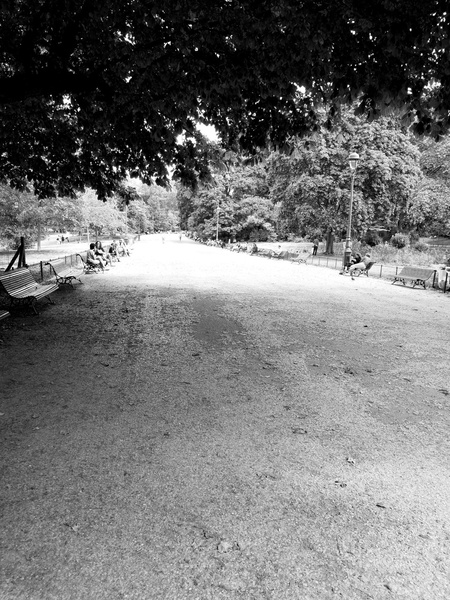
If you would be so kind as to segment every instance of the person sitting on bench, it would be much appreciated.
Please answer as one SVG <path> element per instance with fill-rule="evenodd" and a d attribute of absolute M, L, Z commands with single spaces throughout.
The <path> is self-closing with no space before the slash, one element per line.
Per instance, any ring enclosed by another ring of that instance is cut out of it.
<path fill-rule="evenodd" d="M 362 270 L 366 269 L 366 268 L 371 261 L 371 256 L 368 252 L 363 259 L 359 262 L 357 262 L 351 265 L 349 269 L 349 272 L 352 277 L 352 280 L 354 280 L 353 273 L 354 270 L 358 269 Z"/>
<path fill-rule="evenodd" d="M 111 265 L 112 261 L 111 256 L 104 249 L 102 245 L 102 242 L 98 240 L 98 241 L 95 242 L 95 248 L 94 250 L 97 258 L 101 258 L 106 264 Z"/>
<path fill-rule="evenodd" d="M 91 266 L 95 268 L 100 268 L 103 272 L 105 269 L 106 263 L 100 256 L 96 255 L 95 250 L 95 243 L 92 242 L 88 251 L 86 257 L 86 263 Z"/>
<path fill-rule="evenodd" d="M 120 260 L 117 247 L 117 243 L 113 240 L 110 245 L 108 252 L 110 256 L 120 262 Z"/>
<path fill-rule="evenodd" d="M 127 245 L 123 239 L 119 239 L 118 248 L 118 254 L 122 256 L 130 256 L 130 252 Z"/>

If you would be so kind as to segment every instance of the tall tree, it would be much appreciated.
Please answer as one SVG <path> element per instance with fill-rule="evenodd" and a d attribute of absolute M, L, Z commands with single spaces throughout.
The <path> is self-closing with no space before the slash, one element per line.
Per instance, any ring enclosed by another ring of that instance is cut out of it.
<path fill-rule="evenodd" d="M 443 140 L 438 143 L 430 139 L 422 140 L 418 145 L 420 152 L 420 164 L 424 175 L 424 179 L 417 188 L 409 204 L 409 218 L 412 226 L 416 227 L 421 235 L 439 235 L 450 236 L 450 136 L 447 135 Z"/>
<path fill-rule="evenodd" d="M 23 193 L 17 190 L 12 189 L 8 186 L 0 185 L 0 246 L 17 247 L 21 236 L 25 237 L 28 247 L 37 240 L 38 226 L 39 221 L 44 221 L 44 208 L 39 205 L 38 199 L 32 193 Z"/>
<path fill-rule="evenodd" d="M 142 183 L 138 180 L 133 180 L 131 185 L 135 190 L 136 195 L 139 200 L 137 205 L 141 207 L 142 212 L 140 225 L 134 228 L 151 232 L 178 229 L 180 219 L 178 214 L 177 195 L 176 190 L 167 189 L 157 185 L 150 186 Z M 134 219 L 134 215 L 136 211 L 135 202 L 131 202 L 129 212 L 129 218 Z"/>
<path fill-rule="evenodd" d="M 274 237 L 275 225 L 274 207 L 270 199 L 265 170 L 261 165 L 246 167 L 237 167 L 229 171 L 220 172 L 215 174 L 215 185 L 194 190 L 183 187 L 179 188 L 177 197 L 179 206 L 181 227 L 196 233 L 201 238 L 214 238 L 218 234 L 221 239 L 235 238 L 239 240 L 265 241 Z"/>
<path fill-rule="evenodd" d="M 119 210 L 119 200 L 116 198 L 112 198 L 105 202 L 98 199 L 93 190 L 87 190 L 78 197 L 81 207 L 81 228 L 88 230 L 94 230 L 96 237 L 101 234 L 126 233 L 127 229 L 126 217 L 124 212 Z"/>
<path fill-rule="evenodd" d="M 408 216 L 411 226 L 416 228 L 420 235 L 429 235 L 450 236 L 450 186 L 444 182 L 426 176 L 416 190 L 410 201 L 408 208 Z"/>
<path fill-rule="evenodd" d="M 402 130 L 397 121 L 385 117 L 371 124 L 344 111 L 339 127 L 331 132 L 324 128 L 319 135 L 294 141 L 292 156 L 274 153 L 269 161 L 269 182 L 272 200 L 279 206 L 279 234 L 293 233 L 314 235 L 318 232 L 324 233 L 330 226 L 341 237 L 345 237 L 350 203 L 350 172 L 347 158 L 351 151 L 358 151 L 360 158 L 354 186 L 353 233 L 361 238 L 370 226 L 379 225 L 397 230 L 403 228 L 407 222 L 407 206 L 422 176 L 419 163 L 419 153 L 410 136 Z"/>
<path fill-rule="evenodd" d="M 372 117 L 399 108 L 419 133 L 440 134 L 449 127 L 450 91 L 449 78 L 450 50 L 448 1 L 440 0 L 380 0 L 375 3 L 340 0 L 252 0 L 244 3 L 237 0 L 102 0 L 3 0 L 0 9 L 0 178 L 19 189 L 31 181 L 38 196 L 66 195 L 89 185 L 102 196 L 110 194 L 127 174 L 166 183 L 170 163 L 180 178 L 191 183 L 208 175 L 207 154 L 194 126 L 198 120 L 215 125 L 225 146 L 254 150 L 269 143 L 282 143 L 288 134 L 310 131 L 316 126 L 316 103 L 329 102 L 332 113 L 338 103 L 359 101 L 359 110 Z"/>

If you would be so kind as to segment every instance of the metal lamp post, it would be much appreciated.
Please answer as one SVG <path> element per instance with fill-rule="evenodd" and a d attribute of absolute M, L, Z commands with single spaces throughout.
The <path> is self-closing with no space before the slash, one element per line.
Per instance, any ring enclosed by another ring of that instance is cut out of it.
<path fill-rule="evenodd" d="M 219 214 L 220 210 L 219 197 L 217 199 L 217 211 L 216 230 L 216 241 L 218 244 L 219 236 Z"/>
<path fill-rule="evenodd" d="M 343 272 L 350 264 L 350 259 L 352 250 L 351 237 L 352 218 L 353 204 L 354 184 L 354 180 L 357 167 L 359 159 L 359 155 L 353 151 L 348 157 L 351 174 L 350 202 L 348 223 L 346 240 L 345 245 L 343 261 Z"/>
<path fill-rule="evenodd" d="M 216 242 L 220 241 L 219 240 L 219 225 L 220 203 L 220 197 L 218 194 L 217 199 L 217 209 L 216 230 Z M 225 196 L 231 196 L 231 192 L 229 186 L 229 182 L 230 176 L 228 172 L 226 172 L 223 177 L 224 179 Z"/>

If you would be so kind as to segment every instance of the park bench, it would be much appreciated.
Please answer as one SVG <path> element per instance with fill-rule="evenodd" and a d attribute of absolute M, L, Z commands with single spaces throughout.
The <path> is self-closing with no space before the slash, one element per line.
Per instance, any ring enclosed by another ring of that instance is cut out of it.
<path fill-rule="evenodd" d="M 287 254 L 286 258 L 292 262 L 294 263 L 301 264 L 307 264 L 307 260 L 306 259 L 308 255 L 306 253 L 294 252 L 287 252 Z"/>
<path fill-rule="evenodd" d="M 288 258 L 288 254 L 290 254 L 286 251 L 276 251 L 272 250 L 270 256 L 270 258 L 277 259 L 284 259 Z"/>
<path fill-rule="evenodd" d="M 69 285 L 73 288 L 73 283 L 75 279 L 82 283 L 79 277 L 85 270 L 84 262 L 81 256 L 77 254 L 75 264 L 70 264 L 66 263 L 65 259 L 58 259 L 45 263 L 50 266 L 54 274 L 58 284 L 65 284 Z"/>
<path fill-rule="evenodd" d="M 413 289 L 417 285 L 421 285 L 426 290 L 426 283 L 431 277 L 435 275 L 436 271 L 437 270 L 429 268 L 417 267 L 405 266 L 395 277 L 392 283 L 401 282 L 405 285 L 407 281 L 411 281 Z"/>
<path fill-rule="evenodd" d="M 300 263 L 307 264 L 306 256 L 302 256 L 299 252 L 278 251 L 271 250 L 269 255 L 271 259 L 272 258 L 282 260 L 288 260 L 300 264 Z"/>
<path fill-rule="evenodd" d="M 355 269 L 351 272 L 353 277 L 358 277 L 362 274 L 366 275 L 368 278 L 368 273 L 375 263 L 375 261 L 372 261 L 367 264 L 364 268 L 359 269 Z"/>
<path fill-rule="evenodd" d="M 10 314 L 9 312 L 4 310 L 0 310 L 0 321 L 10 316 Z"/>
<path fill-rule="evenodd" d="M 59 286 L 57 283 L 49 284 L 40 284 L 36 282 L 28 268 L 22 267 L 14 270 L 6 271 L 0 274 L 0 283 L 7 297 L 10 301 L 11 306 L 16 305 L 29 305 L 35 314 L 39 314 L 35 305 L 39 299 L 46 297 L 50 303 L 54 304 L 53 300 L 48 296 L 53 292 L 57 290 Z"/>
<path fill-rule="evenodd" d="M 101 268 L 86 261 L 83 258 L 80 254 L 77 254 L 77 260 L 79 259 L 81 263 L 83 271 L 85 274 L 92 273 L 97 273 L 101 272 Z"/>
<path fill-rule="evenodd" d="M 269 257 L 270 259 L 271 253 L 274 251 L 264 248 L 258 248 L 258 252 L 254 254 L 255 256 L 264 257 Z"/>

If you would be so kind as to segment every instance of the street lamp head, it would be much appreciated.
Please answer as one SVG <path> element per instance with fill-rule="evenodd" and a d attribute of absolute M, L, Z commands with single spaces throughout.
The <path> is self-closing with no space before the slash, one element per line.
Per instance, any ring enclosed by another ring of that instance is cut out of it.
<path fill-rule="evenodd" d="M 354 171 L 356 170 L 359 159 L 359 155 L 357 153 L 353 152 L 348 157 L 350 168 L 353 172 Z"/>

